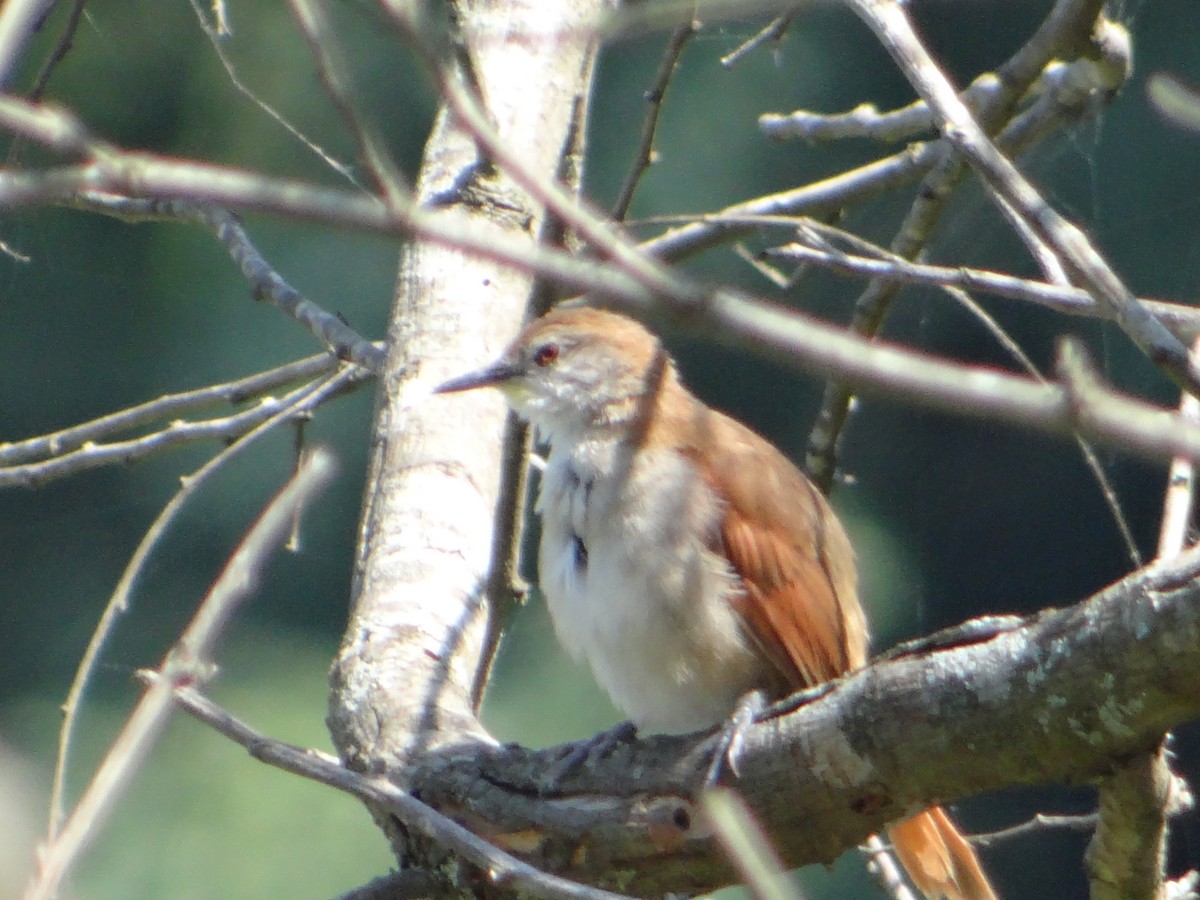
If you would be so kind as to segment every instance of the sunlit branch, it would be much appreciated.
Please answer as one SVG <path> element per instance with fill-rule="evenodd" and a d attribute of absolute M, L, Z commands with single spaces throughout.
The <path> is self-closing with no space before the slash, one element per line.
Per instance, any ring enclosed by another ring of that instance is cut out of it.
<path fill-rule="evenodd" d="M 74 449 L 52 455 L 42 460 L 0 467 L 0 489 L 15 487 L 37 487 L 51 481 L 107 465 L 133 463 L 174 448 L 203 441 L 232 441 L 280 415 L 296 408 L 297 401 L 311 393 L 313 385 L 304 385 L 279 398 L 263 397 L 250 408 L 231 415 L 195 422 L 177 420 L 152 433 L 130 439 L 101 443 L 85 440 Z M 87 427 L 95 427 L 95 423 L 88 423 Z"/>
<path fill-rule="evenodd" d="M 223 5 L 214 7 L 216 24 L 212 25 L 207 20 L 198 0 L 188 0 L 202 30 L 235 89 L 281 127 L 293 138 L 350 184 L 361 187 L 350 166 L 334 158 L 331 154 L 302 132 L 283 115 L 261 98 L 241 80 L 236 68 L 224 49 L 222 40 L 230 35 L 226 18 L 223 14 Z"/>
<path fill-rule="evenodd" d="M 173 693 L 175 702 L 195 718 L 246 749 L 254 758 L 275 767 L 334 788 L 356 797 L 372 807 L 384 809 L 408 826 L 478 867 L 494 888 L 514 888 L 548 900 L 628 900 L 621 895 L 593 888 L 542 871 L 491 844 L 382 777 L 369 778 L 344 767 L 337 759 L 315 750 L 301 748 L 271 738 L 253 729 L 187 685 L 171 685 L 160 673 L 143 672 L 139 675 L 150 685 L 165 684 Z"/>
<path fill-rule="evenodd" d="M 654 161 L 655 155 L 654 144 L 661 112 L 669 84 L 684 50 L 696 30 L 696 21 L 690 20 L 675 29 L 670 35 L 654 80 L 645 95 L 647 106 L 643 121 L 637 150 L 629 172 L 610 213 L 611 218 L 618 222 L 624 220 L 641 179 Z"/>
<path fill-rule="evenodd" d="M 1016 114 L 1019 103 L 1061 52 L 1069 48 L 1078 33 L 1092 35 L 1101 7 L 1096 0 L 1059 0 L 1032 38 L 998 68 L 995 89 L 979 97 L 977 115 L 983 131 L 997 134 L 996 147 L 1015 158 L 1027 147 L 1059 128 L 1074 110 L 1063 104 L 1046 100 L 1056 95 L 1048 90 L 1023 113 Z M 907 213 L 890 244 L 892 254 L 914 261 L 925 247 L 950 198 L 968 175 L 969 167 L 952 149 L 944 137 L 936 144 L 942 152 L 936 164 L 924 178 Z M 846 386 L 833 381 L 825 387 L 821 407 L 811 431 L 806 457 L 806 469 L 816 483 L 828 490 L 837 468 L 837 450 L 852 404 L 852 395 Z M 856 300 L 850 329 L 869 338 L 877 334 L 885 321 L 897 292 L 897 285 L 889 281 L 872 281 Z M 997 205 L 1047 271 L 1054 271 L 1062 283 L 1061 266 L 1006 202 Z M 1064 54 L 1071 58 L 1081 53 Z"/>
<path fill-rule="evenodd" d="M 786 13 L 775 18 L 758 32 L 729 53 L 721 57 L 721 65 L 727 69 L 731 68 L 756 49 L 768 43 L 777 43 L 782 41 L 791 22 L 795 18 L 795 13 Z"/>
<path fill-rule="evenodd" d="M 175 417 L 220 403 L 242 404 L 264 393 L 327 373 L 338 365 L 337 360 L 327 354 L 320 354 L 243 378 L 190 391 L 171 394 L 49 434 L 12 442 L 0 444 L 0 467 L 56 456 L 75 450 L 87 443 L 101 440 L 113 434 L 144 426 L 171 416 Z"/>
<path fill-rule="evenodd" d="M 1180 384 L 1196 390 L 1200 384 L 1200 371 L 1193 365 L 1185 345 L 1147 312 L 1113 272 L 1082 231 L 1056 212 L 1000 150 L 988 139 L 919 40 L 901 5 L 895 0 L 846 0 L 847 4 L 867 23 L 916 89 L 936 113 L 944 135 L 982 177 L 999 198 L 1026 222 L 1036 236 L 1054 251 L 1072 278 L 1080 281 L 1100 303 L 1110 308 L 1112 317 L 1149 359 Z"/>
<path fill-rule="evenodd" d="M 896 256 L 880 247 L 875 258 L 827 248 L 817 248 L 800 243 L 790 243 L 762 251 L 765 257 L 812 263 L 838 273 L 905 283 L 959 288 L 1032 303 L 1063 314 L 1108 319 L 1108 310 L 1097 305 L 1088 291 L 969 267 L 952 267 L 913 262 Z M 1185 304 L 1142 298 L 1140 302 L 1157 318 L 1183 339 L 1193 338 L 1200 330 L 1200 309 Z"/>
<path fill-rule="evenodd" d="M 359 377 L 360 370 L 345 368 L 310 386 L 294 402 L 218 453 L 192 474 L 182 480 L 180 488 L 148 528 L 126 566 L 101 616 L 79 663 L 65 702 L 51 790 L 48 835 L 53 841 L 64 817 L 64 801 L 67 771 L 73 736 L 82 697 L 90 681 L 101 653 L 118 619 L 128 608 L 133 591 L 151 555 L 186 504 L 228 462 L 294 416 L 314 409 L 329 397 L 335 395 Z"/>
<path fill-rule="evenodd" d="M 296 19 L 307 42 L 323 84 L 353 138 L 379 192 L 393 204 L 400 204 L 409 200 L 411 190 L 406 180 L 386 151 L 384 142 L 362 114 L 353 96 L 345 65 L 335 51 L 332 30 L 322 5 L 314 0 L 290 0 Z"/>
<path fill-rule="evenodd" d="M 194 196 L 225 207 L 258 209 L 389 233 L 412 233 L 492 259 L 529 269 L 574 289 L 589 290 L 635 315 L 707 333 L 730 345 L 902 400 L 973 417 L 986 417 L 1029 427 L 1063 432 L 1079 426 L 1085 436 L 1160 457 L 1196 452 L 1192 426 L 1179 425 L 1174 414 L 1105 391 L 1105 403 L 1077 418 L 1069 395 L 1054 386 L 1038 386 L 1025 379 L 935 359 L 923 354 L 866 340 L 809 317 L 733 291 L 706 288 L 673 271 L 640 265 L 635 277 L 620 267 L 512 240 L 445 211 L 433 216 L 420 208 L 391 212 L 381 204 L 355 195 L 218 167 L 166 160 L 144 154 L 106 154 L 95 163 L 50 171 L 43 176 L 0 174 L 0 206 L 17 196 L 25 202 L 69 199 L 91 189 L 130 191 L 166 197 Z M 48 143 L 68 150 L 88 145 L 74 120 L 0 99 L 0 122 L 44 137 Z"/>
<path fill-rule="evenodd" d="M 239 605 L 243 604 L 257 589 L 268 555 L 280 545 L 288 530 L 295 510 L 311 499 L 332 477 L 334 466 L 331 454 L 322 451 L 313 454 L 267 507 L 228 562 L 178 640 L 165 657 L 160 670 L 163 679 L 144 694 L 115 739 L 61 831 L 53 831 L 39 856 L 38 870 L 24 896 L 26 900 L 47 900 L 52 897 L 94 833 L 100 828 L 162 732 L 173 709 L 172 687 L 203 682 L 211 669 L 211 652 L 223 629 Z"/>

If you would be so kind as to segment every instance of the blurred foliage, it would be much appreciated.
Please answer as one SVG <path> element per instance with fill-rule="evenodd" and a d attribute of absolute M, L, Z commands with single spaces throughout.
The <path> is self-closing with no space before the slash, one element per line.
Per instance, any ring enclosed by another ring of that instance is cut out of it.
<path fill-rule="evenodd" d="M 1120 575 L 1129 565 L 1095 486 L 1070 443 L 869 399 L 861 402 L 844 445 L 845 482 L 834 497 L 855 534 L 879 646 L 986 611 L 1026 611 L 1076 600 Z M 32 436 L 169 392 L 240 376 L 315 350 L 308 335 L 273 309 L 258 305 L 225 253 L 200 228 L 162 224 L 129 225 L 69 209 L 11 212 L 0 224 L 0 238 L 29 259 L 0 258 L 0 440 Z M 84 897 L 326 897 L 386 870 L 389 856 L 365 813 L 351 801 L 267 769 L 191 721 L 179 720 L 82 868 L 71 892 Z M 767 143 L 757 134 L 757 114 L 796 107 L 837 112 L 868 100 L 887 108 L 913 96 L 862 25 L 833 4 L 815 4 L 797 18 L 786 41 L 725 72 L 715 62 L 759 26 L 728 22 L 703 30 L 687 51 L 665 107 L 657 165 L 646 175 L 632 217 L 699 211 L 815 179 L 889 151 L 859 140 L 835 147 Z M 62 696 L 103 604 L 147 524 L 212 448 L 194 448 L 129 468 L 90 473 L 29 492 L 0 493 L 0 737 L 47 783 Z M 1200 141 L 1156 116 L 1145 99 L 1144 79 L 1159 69 L 1195 83 L 1200 72 L 1200 19 L 1191 0 L 1142 1 L 1117 11 L 1133 33 L 1139 69 L 1100 121 L 1081 124 L 1031 154 L 1025 165 L 1056 204 L 1082 221 L 1135 291 L 1168 299 L 1190 299 L 1200 270 Z M 94 5 L 45 95 L 118 144 L 334 184 L 339 177 L 233 87 L 186 3 L 112 0 Z M 271 735 L 324 746 L 325 672 L 344 618 L 371 413 L 370 387 L 319 411 L 307 439 L 334 446 L 342 464 L 338 484 L 307 514 L 301 554 L 276 559 L 266 587 L 219 653 L 218 699 Z M 291 435 L 280 434 L 234 465 L 200 496 L 149 567 L 92 690 L 70 781 L 75 791 L 136 696 L 130 672 L 159 659 L 245 528 L 291 466 Z M 580 737 L 617 719 L 586 675 L 556 648 L 541 605 L 522 609 L 502 653 L 486 712 L 497 736 L 536 745 Z M 370 337 L 385 331 L 399 242 L 250 216 L 248 226 L 257 245 L 287 279 Z M 222 44 L 243 83 L 336 158 L 354 164 L 354 152 L 283 4 L 228 4 L 234 35 Z M 363 101 L 403 170 L 414 174 L 435 106 L 426 81 L 368 3 L 338 5 L 336 25 Z M 820 385 L 791 371 L 668 336 L 689 381 L 711 404 L 730 410 L 798 457 L 818 402 Z M 587 190 L 602 206 L 612 202 L 632 155 L 663 36 L 641 35 L 614 42 L 602 59 L 593 110 Z M 916 0 L 909 6 L 940 58 L 961 83 L 1008 54 L 1031 32 L 1050 2 Z M 994 300 L 988 306 L 1042 365 L 1064 331 L 1084 335 L 1116 383 L 1168 402 L 1172 394 L 1115 330 Z M 1032 274 L 1032 267 L 982 192 L 968 187 L 944 219 L 929 258 Z M 984 364 L 1010 365 L 972 319 L 935 294 L 910 289 L 889 322 L 886 337 Z M 1008 896 L 1082 897 L 1078 836 L 1056 836 L 988 852 Z M 1153 546 L 1163 468 L 1104 454 L 1143 549 Z M 1041 809 L 1086 809 L 1088 793 L 1063 789 L 963 805 L 968 828 L 998 826 Z M 817 274 L 785 300 L 842 321 L 860 285 Z M 885 242 L 909 201 L 905 194 L 850 211 L 846 225 Z M 809 897 L 859 896 L 866 888 L 861 865 L 853 859 L 809 879 Z M 687 265 L 702 275 L 764 288 L 730 253 L 719 251 Z M 17 87 L 26 86 L 63 25 L 61 10 L 47 22 Z M 1200 748 L 1191 729 L 1176 742 L 1184 769 L 1195 779 Z M 46 162 L 44 153 L 0 136 L 10 164 Z M 1199 833 L 1190 822 L 1174 849 L 1195 864 Z"/>

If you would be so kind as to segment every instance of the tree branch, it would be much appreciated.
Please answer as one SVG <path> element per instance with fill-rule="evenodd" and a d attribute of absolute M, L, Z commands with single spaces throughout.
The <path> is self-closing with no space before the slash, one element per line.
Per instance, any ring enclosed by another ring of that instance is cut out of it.
<path fill-rule="evenodd" d="M 544 873 L 499 849 L 381 777 L 370 778 L 343 767 L 335 758 L 315 750 L 301 748 L 265 736 L 186 685 L 174 685 L 173 696 L 178 705 L 197 719 L 246 749 L 251 756 L 267 764 L 345 792 L 372 806 L 379 807 L 433 840 L 440 846 L 457 853 L 478 867 L 491 888 L 516 888 L 550 900 L 625 900 L 622 896 L 591 888 Z M 143 670 L 137 674 L 146 685 L 172 687 L 159 673 Z"/>
<path fill-rule="evenodd" d="M 856 673 L 778 703 L 747 731 L 735 787 L 752 808 L 788 866 L 830 861 L 887 823 L 925 806 L 1011 785 L 1095 782 L 1155 746 L 1163 732 L 1200 713 L 1200 551 L 1191 551 L 1171 565 L 1141 570 L 1076 606 L 951 632 L 899 648 Z M 697 801 L 718 736 L 657 736 L 617 746 L 605 759 L 593 759 L 546 792 L 544 774 L 571 746 L 538 751 L 466 740 L 428 752 L 405 778 L 416 801 L 400 800 L 391 784 L 378 783 L 390 811 L 412 825 L 413 809 L 429 804 L 494 845 L 556 875 L 643 896 L 712 890 L 738 877 L 718 853 Z M 353 773 L 314 775 L 312 753 L 304 766 L 291 769 L 345 789 Z M 255 755 L 275 760 L 254 740 Z"/>
<path fill-rule="evenodd" d="M 1155 746 L 1162 732 L 1200 713 L 1200 583 L 1194 578 L 1200 555 L 1194 553 L 1176 568 L 1140 571 L 1076 607 L 1049 611 L 969 645 L 900 653 L 774 710 L 774 715 L 749 730 L 737 788 L 753 806 L 789 865 L 830 861 L 887 822 L 926 806 L 1005 786 L 1092 782 L 1115 771 L 1124 761 Z M 731 876 L 714 857 L 692 801 L 702 782 L 714 739 L 657 737 L 617 748 L 610 757 L 565 780 L 551 798 L 539 796 L 539 777 L 559 751 L 451 748 L 428 759 L 412 782 L 423 798 L 502 842 L 522 839 L 530 858 L 558 873 L 604 885 L 621 879 L 622 890 L 644 895 L 711 890 Z"/>

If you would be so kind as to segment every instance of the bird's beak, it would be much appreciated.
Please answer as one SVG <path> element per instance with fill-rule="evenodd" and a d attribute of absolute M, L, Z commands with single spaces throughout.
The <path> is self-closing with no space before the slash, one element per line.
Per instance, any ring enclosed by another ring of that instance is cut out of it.
<path fill-rule="evenodd" d="M 521 368 L 506 360 L 500 360 L 484 368 L 449 380 L 434 388 L 434 393 L 448 393 L 464 391 L 484 387 L 495 387 L 503 389 L 508 382 L 522 374 Z"/>

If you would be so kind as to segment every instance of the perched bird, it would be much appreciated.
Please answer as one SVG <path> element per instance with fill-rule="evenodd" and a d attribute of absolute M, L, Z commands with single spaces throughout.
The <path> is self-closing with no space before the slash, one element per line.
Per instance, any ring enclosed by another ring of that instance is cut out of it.
<path fill-rule="evenodd" d="M 684 387 L 656 337 L 631 318 L 587 307 L 558 308 L 527 326 L 494 364 L 441 385 L 439 393 L 495 386 L 518 414 L 532 422 L 550 446 L 537 503 L 542 525 L 538 577 L 558 638 L 573 656 L 587 661 L 599 684 L 640 729 L 671 734 L 699 730 L 724 722 L 744 695 L 757 690 L 772 698 L 832 679 L 865 664 L 869 634 L 858 596 L 850 539 L 823 496 L 780 451 L 745 426 L 704 404 Z M 942 809 L 936 806 L 888 828 L 898 858 L 928 898 L 987 900 L 995 896 L 972 850 Z"/>

